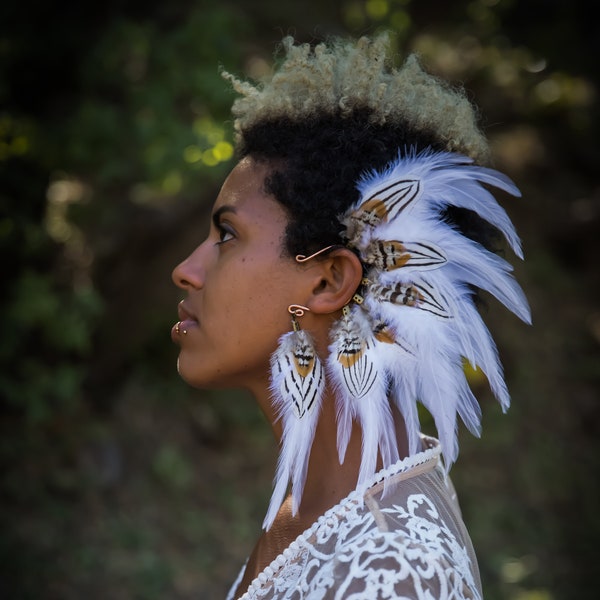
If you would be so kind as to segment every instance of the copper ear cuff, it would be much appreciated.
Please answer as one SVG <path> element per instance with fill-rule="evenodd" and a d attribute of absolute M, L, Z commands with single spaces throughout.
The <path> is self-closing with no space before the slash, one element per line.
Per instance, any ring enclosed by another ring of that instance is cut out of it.
<path fill-rule="evenodd" d="M 303 263 L 308 261 L 315 257 L 320 255 L 330 250 L 336 246 L 337 245 L 330 245 L 308 256 L 300 254 L 296 255 L 295 260 L 299 263 Z"/>

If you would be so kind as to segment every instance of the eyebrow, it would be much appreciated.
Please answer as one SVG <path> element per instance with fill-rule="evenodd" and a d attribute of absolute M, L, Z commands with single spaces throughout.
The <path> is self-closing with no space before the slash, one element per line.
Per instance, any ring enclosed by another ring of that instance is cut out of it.
<path fill-rule="evenodd" d="M 213 213 L 212 218 L 213 223 L 215 227 L 219 227 L 221 216 L 225 213 L 230 212 L 235 214 L 237 211 L 235 207 L 228 205 L 223 205 Z"/>

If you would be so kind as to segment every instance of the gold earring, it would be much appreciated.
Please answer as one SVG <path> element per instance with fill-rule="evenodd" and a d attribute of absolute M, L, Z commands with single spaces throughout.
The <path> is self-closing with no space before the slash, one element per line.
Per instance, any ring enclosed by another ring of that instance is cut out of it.
<path fill-rule="evenodd" d="M 297 332 L 300 331 L 300 327 L 296 318 L 304 316 L 305 312 L 311 310 L 307 307 L 300 305 L 293 304 L 288 306 L 288 311 L 292 316 L 292 323 L 293 331 Z"/>

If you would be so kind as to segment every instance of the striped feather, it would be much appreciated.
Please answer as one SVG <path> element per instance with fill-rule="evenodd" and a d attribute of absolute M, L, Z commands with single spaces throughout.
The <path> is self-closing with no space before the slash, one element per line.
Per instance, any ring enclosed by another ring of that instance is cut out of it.
<path fill-rule="evenodd" d="M 373 189 L 370 194 L 343 222 L 347 228 L 347 234 L 351 243 L 357 243 L 365 229 L 375 227 L 381 223 L 393 219 L 403 210 L 418 198 L 420 190 L 420 181 L 411 179 L 393 181 L 388 185 L 384 185 L 378 189 Z"/>
<path fill-rule="evenodd" d="M 396 240 L 385 241 L 375 240 L 369 244 L 361 257 L 366 264 L 381 270 L 389 271 L 404 267 L 415 267 L 421 270 L 437 268 L 444 264 L 447 260 L 442 250 L 432 243 L 412 242 L 404 242 Z"/>
<path fill-rule="evenodd" d="M 429 282 L 421 278 L 421 280 L 410 283 L 399 282 L 391 285 L 383 285 L 376 283 L 369 284 L 367 292 L 381 302 L 387 302 L 401 306 L 412 307 L 435 315 L 442 318 L 449 318 L 450 314 L 447 308 L 445 299 Z"/>
<path fill-rule="evenodd" d="M 282 420 L 283 432 L 280 452 L 275 476 L 274 489 L 263 526 L 266 530 L 270 528 L 284 500 L 288 487 L 291 481 L 292 505 L 293 515 L 297 514 L 306 478 L 309 456 L 318 420 L 325 383 L 323 366 L 315 351 L 311 337 L 305 330 L 290 332 L 281 337 L 277 349 L 271 357 L 271 389 L 273 404 L 277 417 Z"/>
<path fill-rule="evenodd" d="M 333 328 L 328 365 L 328 373 L 335 388 L 338 411 L 338 448 L 340 463 L 344 461 L 353 419 L 359 423 L 362 434 L 362 457 L 358 480 L 359 484 L 365 481 L 376 472 L 378 455 L 386 468 L 399 459 L 394 422 L 388 397 L 389 387 L 389 373 L 391 365 L 409 355 L 405 347 L 395 341 L 393 333 L 387 325 L 379 321 L 375 326 L 360 307 L 354 306 L 351 311 L 346 313 Z"/>

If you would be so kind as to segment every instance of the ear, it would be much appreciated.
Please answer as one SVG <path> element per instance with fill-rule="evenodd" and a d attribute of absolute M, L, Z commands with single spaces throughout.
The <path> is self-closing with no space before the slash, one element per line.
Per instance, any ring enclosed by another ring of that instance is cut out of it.
<path fill-rule="evenodd" d="M 349 302 L 360 285 L 363 275 L 363 268 L 361 262 L 354 252 L 346 248 L 337 248 L 321 259 L 313 261 L 311 271 L 311 281 L 312 289 L 306 306 L 315 314 L 329 314 L 338 311 Z"/>

